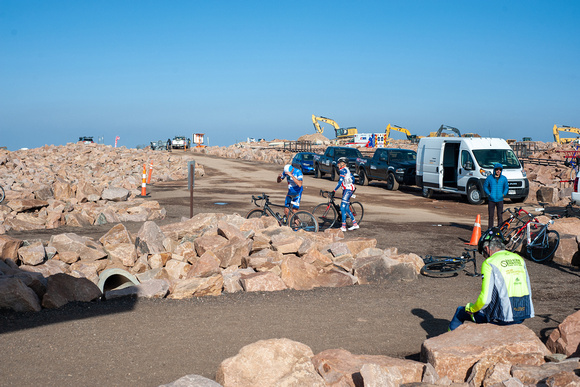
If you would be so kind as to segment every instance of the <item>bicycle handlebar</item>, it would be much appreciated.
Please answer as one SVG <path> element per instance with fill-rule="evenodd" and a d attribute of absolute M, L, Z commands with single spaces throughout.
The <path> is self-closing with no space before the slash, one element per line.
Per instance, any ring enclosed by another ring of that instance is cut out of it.
<path fill-rule="evenodd" d="M 260 205 L 256 202 L 260 200 L 264 200 L 268 201 L 269 196 L 264 193 L 260 196 L 256 196 L 252 195 L 252 201 L 256 206 L 260 207 Z"/>
<path fill-rule="evenodd" d="M 328 191 L 320 190 L 320 194 L 321 196 L 327 198 L 325 197 L 329 197 L 329 196 L 333 198 L 335 193 L 334 191 Z"/>

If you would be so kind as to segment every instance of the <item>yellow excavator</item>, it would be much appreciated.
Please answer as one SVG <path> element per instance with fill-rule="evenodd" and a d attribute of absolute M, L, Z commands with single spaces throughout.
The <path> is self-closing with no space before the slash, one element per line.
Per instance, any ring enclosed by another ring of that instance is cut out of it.
<path fill-rule="evenodd" d="M 578 137 L 574 138 L 560 138 L 560 132 L 564 132 L 573 133 L 580 135 L 580 129 L 578 128 L 562 125 L 563 126 L 554 125 L 553 130 L 554 141 L 559 144 L 567 144 L 572 142 L 579 138 Z"/>
<path fill-rule="evenodd" d="M 342 128 L 333 120 L 329 118 L 320 116 L 315 116 L 313 113 L 312 118 L 313 124 L 315 128 L 316 132 L 322 134 L 324 129 L 320 126 L 319 122 L 330 124 L 334 127 L 335 131 L 336 138 L 341 139 L 345 139 L 354 138 L 354 135 L 358 134 L 358 131 L 356 127 Z"/>
<path fill-rule="evenodd" d="M 407 136 L 407 140 L 411 141 L 411 143 L 418 143 L 419 139 L 423 137 L 422 136 L 412 135 L 408 129 L 396 125 L 392 125 L 389 123 L 386 128 L 385 132 L 385 136 L 388 142 L 391 139 L 390 136 L 391 129 L 402 133 L 406 135 Z"/>

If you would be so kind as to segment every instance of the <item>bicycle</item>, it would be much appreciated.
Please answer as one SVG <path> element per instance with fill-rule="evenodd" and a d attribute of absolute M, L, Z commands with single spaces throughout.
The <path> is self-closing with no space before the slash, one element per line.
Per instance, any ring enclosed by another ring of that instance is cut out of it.
<path fill-rule="evenodd" d="M 283 207 L 285 206 L 272 203 L 269 199 L 269 196 L 264 193 L 260 196 L 256 196 L 252 195 L 252 202 L 258 207 L 263 207 L 260 209 L 255 209 L 248 212 L 246 216 L 247 219 L 254 218 L 258 218 L 264 216 L 271 216 L 275 218 L 280 226 L 289 226 L 292 230 L 296 231 L 300 229 L 311 232 L 317 232 L 319 228 L 318 224 L 314 216 L 307 211 L 297 211 L 292 214 L 289 219 L 284 215 L 274 211 L 271 207 Z M 263 204 L 258 204 L 258 201 L 264 201 Z"/>
<path fill-rule="evenodd" d="M 312 213 L 318 222 L 320 231 L 333 227 L 337 220 L 339 215 L 342 216 L 340 205 L 338 205 L 334 202 L 335 192 L 333 191 L 328 191 L 320 190 L 320 196 L 328 198 L 328 202 L 319 204 L 313 209 Z M 357 201 L 353 202 L 350 202 L 350 209 L 358 224 L 360 224 L 364 215 L 364 209 L 361 203 Z M 352 227 L 352 219 L 347 216 L 347 226 Z"/>
<path fill-rule="evenodd" d="M 525 210 L 521 207 L 515 209 L 512 211 L 509 207 L 503 212 L 510 212 L 510 217 L 505 221 L 504 221 L 500 227 L 500 231 L 504 237 L 505 241 L 506 249 L 510 251 L 514 251 L 519 248 L 524 239 L 526 227 L 530 223 L 536 223 L 538 222 L 534 215 Z"/>
<path fill-rule="evenodd" d="M 5 193 L 4 189 L 0 184 L 0 203 L 2 203 L 4 201 L 5 197 Z"/>
<path fill-rule="evenodd" d="M 560 237 L 557 231 L 548 229 L 549 226 L 555 222 L 551 219 L 545 224 L 537 222 L 531 222 L 526 225 L 526 249 L 527 257 L 531 259 L 532 261 L 540 263 L 549 262 L 553 257 L 559 245 Z M 534 232 L 530 230 L 533 225 L 541 226 L 538 231 Z"/>
<path fill-rule="evenodd" d="M 467 263 L 472 262 L 473 264 L 473 273 L 466 272 L 466 274 L 474 277 L 483 275 L 477 272 L 476 253 L 477 249 L 471 249 L 465 248 L 463 253 L 459 257 L 443 256 L 437 256 L 427 255 L 423 260 L 425 264 L 421 269 L 421 274 L 428 276 L 444 277 L 445 276 L 453 276 L 457 273 L 465 269 Z"/>

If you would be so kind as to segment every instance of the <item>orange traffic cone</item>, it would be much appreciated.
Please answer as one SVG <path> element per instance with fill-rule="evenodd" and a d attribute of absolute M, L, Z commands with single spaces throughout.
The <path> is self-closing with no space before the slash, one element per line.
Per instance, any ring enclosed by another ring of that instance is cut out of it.
<path fill-rule="evenodd" d="M 473 230 L 470 242 L 465 244 L 467 244 L 473 246 L 477 246 L 480 238 L 481 238 L 481 229 L 480 218 L 480 214 L 478 214 L 475 221 Z"/>

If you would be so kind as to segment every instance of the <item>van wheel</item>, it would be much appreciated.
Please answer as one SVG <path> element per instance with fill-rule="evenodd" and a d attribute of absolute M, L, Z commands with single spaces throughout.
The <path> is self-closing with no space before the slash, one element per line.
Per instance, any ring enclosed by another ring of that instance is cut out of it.
<path fill-rule="evenodd" d="M 428 187 L 423 186 L 422 189 L 422 196 L 426 198 L 431 198 L 433 193 L 432 189 L 426 188 Z"/>
<path fill-rule="evenodd" d="M 387 177 L 386 186 L 387 189 L 390 190 L 394 190 L 392 191 L 398 190 L 399 186 L 399 183 L 397 182 L 395 177 L 393 173 L 389 173 Z"/>
<path fill-rule="evenodd" d="M 483 197 L 481 190 L 475 184 L 471 184 L 468 188 L 467 193 L 467 199 L 468 203 L 474 205 L 478 205 L 482 204 L 484 200 Z"/>

